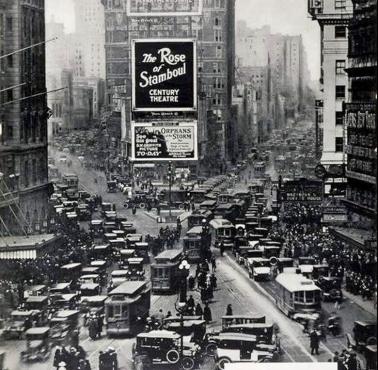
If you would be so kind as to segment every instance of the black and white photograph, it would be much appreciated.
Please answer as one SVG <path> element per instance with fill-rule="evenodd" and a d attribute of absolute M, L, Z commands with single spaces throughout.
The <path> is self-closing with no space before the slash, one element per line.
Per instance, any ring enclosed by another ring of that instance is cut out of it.
<path fill-rule="evenodd" d="M 377 370 L 377 0 L 0 0 L 0 370 Z"/>

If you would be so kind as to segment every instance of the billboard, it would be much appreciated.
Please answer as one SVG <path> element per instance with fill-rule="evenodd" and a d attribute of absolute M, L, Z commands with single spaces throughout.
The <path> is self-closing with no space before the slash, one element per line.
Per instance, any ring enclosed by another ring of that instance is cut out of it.
<path fill-rule="evenodd" d="M 322 181 L 318 180 L 309 180 L 304 178 L 299 180 L 286 181 L 283 187 L 282 200 L 285 202 L 321 202 L 323 198 L 323 185 Z"/>
<path fill-rule="evenodd" d="M 196 44 L 194 40 L 190 39 L 143 39 L 132 41 L 132 109 L 134 112 L 169 111 L 195 111 L 197 107 L 197 79 L 196 56 Z"/>
<path fill-rule="evenodd" d="M 132 122 L 132 161 L 161 161 L 198 160 L 197 143 L 197 121 L 176 121 L 166 122 L 159 121 L 155 122 Z"/>
<path fill-rule="evenodd" d="M 203 0 L 128 0 L 127 5 L 127 16 L 132 17 L 149 17 L 154 16 L 158 17 L 173 16 L 198 16 L 202 14 L 203 4 Z"/>

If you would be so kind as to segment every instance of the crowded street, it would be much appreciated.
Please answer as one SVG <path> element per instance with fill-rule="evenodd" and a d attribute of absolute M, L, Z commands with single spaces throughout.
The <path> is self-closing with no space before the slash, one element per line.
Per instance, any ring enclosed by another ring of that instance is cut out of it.
<path fill-rule="evenodd" d="M 256 369 L 377 370 L 377 265 L 376 18 L 376 0 L 311 0 L 305 1 L 243 0 L 0 0 L 0 370 L 245 370 Z"/>
<path fill-rule="evenodd" d="M 277 307 L 275 297 L 279 294 L 278 287 L 273 281 L 262 281 L 252 280 L 248 275 L 247 257 L 243 267 L 240 263 L 240 255 L 235 248 L 220 251 L 213 242 L 211 249 L 215 265 L 211 268 L 217 280 L 210 300 L 205 300 L 209 305 L 211 312 L 211 319 L 206 322 L 206 331 L 209 333 L 222 331 L 222 318 L 226 313 L 226 307 L 232 303 L 232 314 L 243 317 L 264 313 L 266 320 L 276 327 L 280 348 L 278 361 L 289 362 L 307 362 L 326 361 L 333 358 L 336 352 L 341 353 L 349 348 L 345 334 L 353 332 L 353 318 L 368 322 L 375 320 L 374 309 L 369 311 L 360 305 L 358 300 L 354 301 L 352 296 L 344 297 L 336 311 L 334 302 L 323 302 L 322 307 L 323 320 L 331 316 L 337 315 L 342 323 L 341 332 L 336 335 L 328 334 L 320 339 L 319 354 L 311 354 L 309 333 L 304 332 L 304 325 L 289 318 Z M 115 204 L 117 216 L 130 222 L 146 241 L 146 236 L 156 237 L 166 228 L 173 229 L 177 227 L 176 222 L 165 222 L 157 213 L 156 209 L 126 209 L 122 206 L 128 196 L 121 191 L 109 192 L 105 173 L 84 166 L 75 154 L 66 154 L 64 162 L 58 160 L 65 153 L 52 146 L 49 157 L 61 175 L 68 174 L 77 176 L 78 190 L 86 192 L 93 197 L 100 197 L 103 204 Z M 271 235 L 272 240 L 282 240 L 283 247 L 277 257 L 300 256 L 315 256 L 332 268 L 332 260 L 325 261 L 328 250 L 320 247 L 325 257 L 318 257 L 319 246 L 331 247 L 331 241 L 337 254 L 337 245 L 327 233 L 321 233 L 315 225 L 319 217 L 316 213 L 310 214 L 306 220 L 302 214 L 302 227 L 293 228 L 289 225 L 300 224 L 298 219 L 295 223 L 290 217 L 298 217 L 300 210 L 287 209 L 287 214 L 283 213 L 279 218 L 282 222 L 274 222 L 267 236 Z M 84 351 L 92 369 L 99 368 L 99 354 L 110 348 L 117 353 L 119 369 L 129 369 L 135 362 L 133 355 L 133 347 L 136 339 L 129 336 L 120 338 L 101 333 L 100 337 L 93 340 L 88 327 L 84 326 L 84 317 L 81 313 L 77 325 L 79 332 L 78 343 Z M 13 340 L 5 343 L 4 349 L 7 353 L 7 365 L 11 368 L 24 369 L 29 368 L 50 369 L 56 359 L 53 355 L 46 362 L 33 364 L 21 362 L 17 354 L 25 350 L 25 340 Z M 249 163 L 233 178 L 224 177 L 220 187 L 229 193 L 248 193 L 248 185 L 255 182 L 253 163 Z M 164 295 L 152 293 L 150 317 L 157 317 L 161 314 L 176 314 L 175 304 L 178 296 L 174 294 Z M 182 226 L 181 238 L 170 247 L 168 243 L 163 249 L 172 249 L 183 250 L 184 237 L 188 230 L 188 220 L 200 207 L 200 203 L 193 203 L 190 211 L 179 208 L 172 210 Z M 79 221 L 81 233 L 79 240 L 91 239 L 91 221 Z M 274 202 L 270 184 L 263 189 L 267 207 L 264 213 L 268 215 Z M 196 305 L 204 302 L 201 291 L 189 285 L 187 295 L 193 298 Z M 213 369 L 216 365 L 215 359 L 210 357 L 200 365 L 199 369 Z M 117 267 L 114 258 L 109 254 L 110 259 L 106 271 L 108 278 Z M 272 163 L 269 170 L 272 183 L 276 182 L 279 175 Z M 152 280 L 150 267 L 146 264 L 144 268 L 146 282 Z M 195 276 L 198 262 L 190 265 L 189 276 Z M 95 209 L 91 216 L 92 220 L 101 218 L 101 212 Z M 71 263 L 83 260 L 73 255 L 72 259 L 64 262 Z M 150 249 L 148 253 L 150 264 L 155 259 Z M 102 294 L 106 294 L 106 284 L 101 288 Z M 306 233 L 302 228 L 305 224 L 309 228 Z M 308 242 L 315 237 L 319 243 Z M 273 263 L 270 270 L 272 275 L 275 267 Z M 358 355 L 362 364 L 365 360 L 362 356 Z M 62 229 L 64 235 L 70 229 Z M 303 212 L 309 213 L 305 206 Z M 75 253 L 75 245 L 71 251 Z M 199 186 L 194 184 L 194 190 Z M 160 216 L 165 214 L 162 210 Z"/>

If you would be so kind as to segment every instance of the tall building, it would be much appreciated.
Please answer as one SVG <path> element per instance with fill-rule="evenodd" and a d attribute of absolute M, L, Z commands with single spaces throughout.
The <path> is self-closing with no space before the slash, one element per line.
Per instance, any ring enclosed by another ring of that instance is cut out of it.
<path fill-rule="evenodd" d="M 303 108 L 305 97 L 305 90 L 309 83 L 306 53 L 304 47 L 301 36 L 291 36 L 279 34 L 272 34 L 269 26 L 264 26 L 257 29 L 251 29 L 246 26 L 244 22 L 238 22 L 237 28 L 236 47 L 236 54 L 241 67 L 249 68 L 252 67 L 269 67 L 269 94 L 271 98 L 269 101 L 269 113 L 274 122 L 274 127 L 279 128 L 285 125 L 286 116 L 294 118 Z M 282 117 L 281 102 L 285 102 L 283 107 L 284 117 Z"/>
<path fill-rule="evenodd" d="M 376 111 L 377 97 L 376 93 L 377 73 L 377 32 L 376 28 L 377 6 L 377 0 L 353 0 L 353 18 L 349 25 L 349 40 L 348 69 L 350 96 L 349 103 L 345 104 L 345 123 L 348 141 L 346 148 L 347 160 L 346 175 L 348 180 L 347 189 L 347 196 L 345 202 L 350 212 L 350 220 L 355 227 L 365 230 L 365 236 L 367 236 L 366 230 L 376 231 L 376 218 L 377 214 L 376 191 L 377 162 Z M 376 236 L 375 238 L 375 250 L 376 248 Z"/>
<path fill-rule="evenodd" d="M 235 51 L 234 32 L 235 0 L 217 0 L 213 2 L 203 1 L 202 14 L 180 15 L 174 14 L 167 16 L 161 15 L 157 16 L 137 17 L 128 15 L 126 7 L 127 1 L 110 2 L 102 0 L 105 7 L 106 43 L 106 63 L 107 101 L 111 109 L 111 115 L 108 120 L 122 129 L 123 152 L 127 154 L 130 145 L 131 77 L 131 60 L 130 49 L 132 40 L 140 38 L 194 38 L 197 42 L 198 88 L 199 92 L 198 111 L 198 139 L 200 150 L 200 158 L 204 159 L 207 153 L 207 146 L 212 145 L 216 149 L 219 163 L 228 159 L 232 160 L 235 155 L 231 140 L 233 128 L 231 122 L 232 86 L 234 82 L 234 61 Z M 156 2 L 153 7 L 172 8 L 176 3 L 189 4 L 185 1 L 168 0 L 164 3 Z M 208 131 L 207 126 L 211 122 L 215 143 L 209 143 L 207 135 Z"/>
<path fill-rule="evenodd" d="M 82 68 L 77 71 L 77 76 L 105 78 L 105 51 L 104 47 L 105 43 L 104 20 L 104 8 L 100 0 L 74 0 L 75 20 L 75 32 L 73 36 L 77 45 L 74 49 L 74 56 L 77 62 L 81 62 Z"/>
<path fill-rule="evenodd" d="M 309 0 L 308 7 L 308 11 L 313 20 L 318 21 L 320 27 L 321 41 L 321 76 L 320 80 L 321 84 L 323 105 L 323 125 L 322 129 L 323 135 L 322 155 L 320 161 L 330 175 L 325 181 L 325 196 L 345 195 L 346 180 L 343 176 L 343 166 L 345 162 L 344 148 L 345 144 L 345 136 L 343 121 L 343 114 L 342 105 L 348 98 L 348 79 L 345 69 L 347 68 L 348 36 L 348 24 L 352 16 L 352 4 L 351 0 Z"/>
<path fill-rule="evenodd" d="M 43 0 L 0 0 L 0 19 L 1 51 L 2 55 L 10 53 L 8 57 L 0 59 L 0 86 L 7 91 L 0 92 L 0 120 L 1 124 L 0 137 L 0 235 L 4 235 L 8 232 L 14 235 L 23 234 L 25 230 L 31 231 L 40 229 L 42 223 L 46 220 L 48 212 L 48 196 L 49 189 L 47 167 L 47 124 L 48 112 L 46 100 L 45 61 L 45 44 L 18 51 L 21 49 L 45 41 L 45 12 Z"/>

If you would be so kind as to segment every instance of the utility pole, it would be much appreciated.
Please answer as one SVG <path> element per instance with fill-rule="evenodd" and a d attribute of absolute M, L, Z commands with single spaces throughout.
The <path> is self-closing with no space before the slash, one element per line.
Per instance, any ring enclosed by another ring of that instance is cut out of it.
<path fill-rule="evenodd" d="M 171 207 L 172 209 L 171 202 L 172 184 L 172 161 L 169 161 L 168 170 L 169 194 L 169 218 L 171 221 L 172 217 L 172 212 Z"/>

